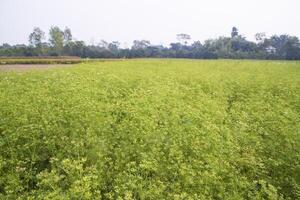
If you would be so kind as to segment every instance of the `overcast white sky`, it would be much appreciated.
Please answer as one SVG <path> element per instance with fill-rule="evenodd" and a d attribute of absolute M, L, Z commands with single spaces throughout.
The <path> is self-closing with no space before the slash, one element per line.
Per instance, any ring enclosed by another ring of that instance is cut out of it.
<path fill-rule="evenodd" d="M 232 26 L 238 27 L 240 33 L 249 39 L 253 39 L 253 35 L 258 32 L 264 32 L 268 35 L 286 33 L 292 35 L 300 36 L 300 0 L 0 0 L 0 43 L 8 43 L 12 44 L 27 43 L 29 33 L 32 31 L 33 27 L 38 26 L 47 33 L 51 25 L 56 25 L 62 28 L 68 26 L 72 31 L 74 38 L 97 44 L 102 39 L 109 41 L 117 40 L 123 43 L 130 45 L 134 39 L 148 39 L 154 44 L 168 44 L 172 41 L 176 41 L 176 34 L 181 33 L 187 33 L 191 35 L 193 40 L 198 40 L 202 41 L 219 36 L 229 35 L 231 30 Z"/>

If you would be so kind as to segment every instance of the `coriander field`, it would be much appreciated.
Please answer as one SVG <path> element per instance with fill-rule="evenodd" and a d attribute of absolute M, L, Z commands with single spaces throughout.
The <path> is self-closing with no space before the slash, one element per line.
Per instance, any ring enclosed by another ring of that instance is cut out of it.
<path fill-rule="evenodd" d="M 240 61 L 224 60 L 212 61 L 153 59 L 95 62 L 78 64 L 71 67 L 53 68 L 46 70 L 8 71 L 0 71 L 0 199 L 138 199 L 142 200 L 173 199 L 214 199 L 218 200 L 259 199 L 300 199 L 300 62 L 268 61 Z"/>

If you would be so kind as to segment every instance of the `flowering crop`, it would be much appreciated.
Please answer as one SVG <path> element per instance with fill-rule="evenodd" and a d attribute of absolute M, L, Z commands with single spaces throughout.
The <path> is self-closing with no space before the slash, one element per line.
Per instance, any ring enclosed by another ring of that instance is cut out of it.
<path fill-rule="evenodd" d="M 245 199 L 300 199 L 300 62 L 258 61 L 211 61 L 150 59 L 148 60 L 135 60 L 82 63 L 70 68 L 58 68 L 42 71 L 0 72 L 0 199 Z"/>

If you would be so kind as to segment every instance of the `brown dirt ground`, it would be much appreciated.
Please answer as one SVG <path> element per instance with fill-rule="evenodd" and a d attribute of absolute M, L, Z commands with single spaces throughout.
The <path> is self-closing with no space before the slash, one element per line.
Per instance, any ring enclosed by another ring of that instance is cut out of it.
<path fill-rule="evenodd" d="M 36 70 L 43 70 L 52 68 L 65 67 L 70 67 L 74 65 L 70 64 L 66 64 L 62 65 L 56 64 L 29 64 L 23 65 L 25 64 L 15 64 L 13 65 L 0 65 L 0 71 L 19 71 Z"/>

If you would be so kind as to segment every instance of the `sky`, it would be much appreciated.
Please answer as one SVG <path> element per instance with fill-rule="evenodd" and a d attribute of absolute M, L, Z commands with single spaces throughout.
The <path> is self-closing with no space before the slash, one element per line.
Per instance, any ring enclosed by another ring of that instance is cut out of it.
<path fill-rule="evenodd" d="M 28 44 L 28 36 L 32 31 L 34 27 L 40 27 L 48 36 L 48 31 L 50 27 L 56 25 L 63 29 L 67 27 L 71 28 L 74 39 L 82 40 L 90 44 L 97 44 L 103 39 L 107 41 L 120 41 L 124 47 L 131 44 L 134 39 L 140 40 L 144 39 L 149 40 L 154 44 L 160 44 L 167 45 L 171 42 L 176 41 L 176 34 L 185 33 L 191 35 L 193 42 L 198 40 L 202 42 L 207 39 L 215 38 L 219 36 L 229 36 L 233 25 L 239 29 L 239 33 L 253 41 L 255 33 L 264 32 L 269 36 L 276 34 L 288 34 L 300 37 L 300 0 L 0 0 L 0 43 L 19 44 Z"/>

